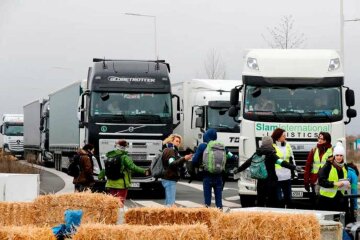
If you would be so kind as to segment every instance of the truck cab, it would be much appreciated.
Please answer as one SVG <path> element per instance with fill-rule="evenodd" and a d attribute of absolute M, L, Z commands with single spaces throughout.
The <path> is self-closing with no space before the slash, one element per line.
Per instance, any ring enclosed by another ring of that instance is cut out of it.
<path fill-rule="evenodd" d="M 294 155 L 296 165 L 304 167 L 308 154 L 312 148 L 316 146 L 318 134 L 322 131 L 329 132 L 332 137 L 332 145 L 341 140 L 345 146 L 345 127 L 356 115 L 356 111 L 351 108 L 355 103 L 353 91 L 344 85 L 344 74 L 339 54 L 333 50 L 317 50 L 289 49 L 285 50 L 273 49 L 255 49 L 248 52 L 246 56 L 243 72 L 243 85 L 231 91 L 231 105 L 237 104 L 239 99 L 237 95 L 242 92 L 242 101 L 240 115 L 241 122 L 240 141 L 240 164 L 250 157 L 260 145 L 262 136 L 270 136 L 275 128 L 281 128 L 285 130 L 287 135 L 287 142 L 291 145 Z M 256 180 L 250 178 L 250 173 L 246 170 L 240 174 L 238 183 L 241 205 L 246 206 L 254 206 L 256 197 Z M 292 194 L 293 200 L 304 200 L 309 198 L 309 193 L 304 190 L 303 174 L 299 173 L 298 178 L 292 179 Z M 238 112 L 230 110 L 232 115 Z"/>
<path fill-rule="evenodd" d="M 84 133 L 84 141 L 95 145 L 95 155 L 101 162 L 106 161 L 106 153 L 115 148 L 115 141 L 119 139 L 125 139 L 129 144 L 128 152 L 136 165 L 145 168 L 149 168 L 152 160 L 162 151 L 162 140 L 172 133 L 173 129 L 177 122 L 175 111 L 179 104 L 175 100 L 171 92 L 169 72 L 170 68 L 169 64 L 162 60 L 151 61 L 135 60 L 116 60 L 94 59 L 94 66 L 89 69 L 87 84 L 81 97 L 79 110 L 80 124 Z M 155 190 L 160 196 L 164 194 L 163 188 L 160 182 L 151 177 L 133 174 L 131 190 Z"/>
<path fill-rule="evenodd" d="M 0 127 L 1 134 L 3 135 L 3 146 L 2 146 L 4 153 L 7 153 L 12 154 L 16 156 L 22 156 L 24 151 L 23 144 L 23 114 L 4 114 L 2 117 L 2 124 Z"/>

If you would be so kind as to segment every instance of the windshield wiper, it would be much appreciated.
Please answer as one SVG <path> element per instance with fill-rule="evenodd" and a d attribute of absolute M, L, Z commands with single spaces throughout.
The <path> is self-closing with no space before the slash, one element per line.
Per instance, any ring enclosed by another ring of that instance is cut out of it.
<path fill-rule="evenodd" d="M 291 110 L 288 110 L 284 111 L 276 112 L 279 114 L 294 114 L 298 116 L 304 121 L 305 121 L 305 119 L 302 113 L 297 111 Z"/>
<path fill-rule="evenodd" d="M 331 114 L 330 114 L 326 111 L 314 111 L 310 112 L 306 112 L 307 114 L 311 114 L 315 116 L 313 117 L 326 117 L 326 120 L 327 118 L 330 122 L 331 118 Z"/>

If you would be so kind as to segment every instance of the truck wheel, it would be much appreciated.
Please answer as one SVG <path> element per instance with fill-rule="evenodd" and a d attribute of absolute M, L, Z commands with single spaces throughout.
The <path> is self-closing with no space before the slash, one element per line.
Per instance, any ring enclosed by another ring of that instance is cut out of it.
<path fill-rule="evenodd" d="M 240 199 L 240 203 L 242 207 L 255 207 L 256 205 L 256 195 L 240 195 L 239 193 Z"/>

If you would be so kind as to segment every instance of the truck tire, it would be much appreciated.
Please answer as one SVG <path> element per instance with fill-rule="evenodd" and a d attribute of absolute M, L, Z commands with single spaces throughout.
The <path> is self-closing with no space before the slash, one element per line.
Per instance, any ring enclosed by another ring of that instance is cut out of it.
<path fill-rule="evenodd" d="M 241 207 L 255 207 L 256 205 L 256 195 L 243 195 L 239 194 L 240 198 L 240 201 Z"/>

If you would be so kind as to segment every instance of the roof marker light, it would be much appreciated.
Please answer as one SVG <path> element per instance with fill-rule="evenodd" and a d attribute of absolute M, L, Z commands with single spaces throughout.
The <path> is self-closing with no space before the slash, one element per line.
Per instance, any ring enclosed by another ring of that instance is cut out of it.
<path fill-rule="evenodd" d="M 331 59 L 329 64 L 328 71 L 333 71 L 339 69 L 340 65 L 340 59 L 338 58 L 334 58 L 336 59 Z"/>
<path fill-rule="evenodd" d="M 257 61 L 257 60 L 258 59 L 254 58 L 249 57 L 247 60 L 247 64 L 249 68 L 255 70 L 259 71 L 259 67 Z"/>

